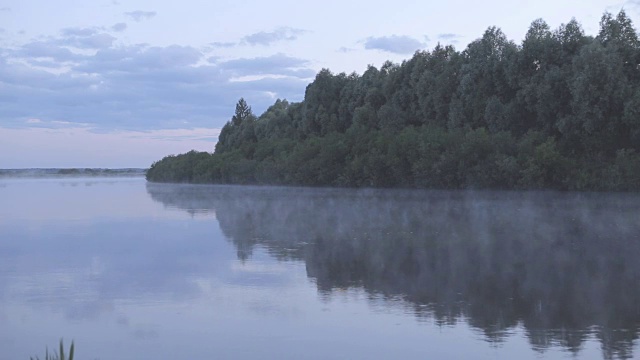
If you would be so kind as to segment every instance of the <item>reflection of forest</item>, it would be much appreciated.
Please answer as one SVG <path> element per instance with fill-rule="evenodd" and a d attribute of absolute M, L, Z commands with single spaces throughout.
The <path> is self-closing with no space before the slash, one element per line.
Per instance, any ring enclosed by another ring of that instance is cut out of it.
<path fill-rule="evenodd" d="M 335 289 L 360 286 L 373 296 L 403 299 L 417 317 L 431 317 L 440 323 L 453 323 L 461 319 L 482 330 L 490 341 L 499 341 L 516 326 L 523 325 L 533 347 L 540 350 L 559 344 L 576 353 L 591 334 L 600 340 L 605 357 L 631 358 L 633 346 L 640 329 L 640 241 L 640 197 L 628 194 L 595 194 L 515 192 L 431 192 L 387 190 L 354 190 L 171 185 L 148 184 L 147 189 L 152 198 L 166 205 L 191 211 L 214 210 L 224 233 L 233 241 L 241 258 L 249 257 L 255 245 L 262 246 L 279 260 L 300 259 L 306 262 L 308 276 L 314 278 L 320 291 L 330 293 Z"/>

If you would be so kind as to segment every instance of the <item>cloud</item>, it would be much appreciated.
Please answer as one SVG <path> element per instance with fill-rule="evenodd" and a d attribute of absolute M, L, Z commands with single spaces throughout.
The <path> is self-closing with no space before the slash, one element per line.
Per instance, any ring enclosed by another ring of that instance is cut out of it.
<path fill-rule="evenodd" d="M 276 97 L 285 98 L 294 101 L 299 101 L 303 99 L 304 91 L 309 82 L 303 79 L 291 77 L 280 78 L 268 77 L 264 77 L 257 80 L 232 82 L 229 87 L 239 93 L 250 93 L 259 95 L 257 100 L 267 100 L 254 104 L 249 103 L 258 114 L 268 106 L 273 105 L 273 93 Z"/>
<path fill-rule="evenodd" d="M 142 65 L 146 68 L 166 68 L 183 67 L 193 65 L 199 61 L 202 56 L 201 52 L 193 47 L 187 46 L 172 45 L 167 47 L 149 47 L 137 54 L 135 64 Z"/>
<path fill-rule="evenodd" d="M 258 114 L 272 104 L 275 97 L 297 101 L 301 100 L 309 78 L 315 74 L 306 60 L 280 54 L 264 57 L 228 60 L 224 62 L 214 59 L 212 63 L 202 62 L 208 57 L 198 49 L 186 46 L 115 45 L 111 38 L 105 38 L 104 42 L 90 43 L 102 34 L 100 29 L 66 29 L 63 37 L 31 42 L 5 52 L 0 57 L 0 102 L 0 124 L 5 128 L 21 128 L 38 124 L 25 122 L 29 119 L 41 119 L 41 126 L 63 126 L 58 121 L 89 126 L 94 131 L 170 129 L 205 127 L 221 127 L 229 118 L 238 99 L 243 96 Z M 62 43 L 89 46 L 105 46 L 92 53 L 70 49 Z"/>
<path fill-rule="evenodd" d="M 37 118 L 29 118 L 24 121 L 28 126 L 28 128 L 58 129 L 73 128 L 88 128 L 90 124 L 82 123 L 74 123 L 66 121 L 54 120 L 44 120 Z"/>
<path fill-rule="evenodd" d="M 115 32 L 121 32 L 127 29 L 127 24 L 122 22 L 121 23 L 113 24 L 115 25 L 111 26 L 111 30 Z"/>
<path fill-rule="evenodd" d="M 40 41 L 36 41 L 23 45 L 17 52 L 18 55 L 29 58 L 50 58 L 60 62 L 75 61 L 80 60 L 83 56 L 79 55 L 60 45 L 54 42 Z"/>
<path fill-rule="evenodd" d="M 158 14 L 154 11 L 146 11 L 136 10 L 138 11 L 126 12 L 124 14 L 132 19 L 137 22 L 141 22 L 141 21 L 150 19 L 156 16 Z"/>
<path fill-rule="evenodd" d="M 65 28 L 61 30 L 61 34 L 66 37 L 71 37 L 75 36 L 80 37 L 86 37 L 91 36 L 98 33 L 98 29 L 96 28 Z"/>
<path fill-rule="evenodd" d="M 459 41 L 457 40 L 463 37 L 463 36 L 458 34 L 452 33 L 441 33 L 443 34 L 438 34 L 438 39 L 444 41 L 453 43 L 457 43 Z"/>
<path fill-rule="evenodd" d="M 266 32 L 264 31 L 255 33 L 245 36 L 238 42 L 213 42 L 208 45 L 214 48 L 230 48 L 242 45 L 249 45 L 254 46 L 259 45 L 268 46 L 274 43 L 284 41 L 292 41 L 298 39 L 299 36 L 309 32 L 306 30 L 287 27 L 278 27 L 274 31 Z"/>
<path fill-rule="evenodd" d="M 57 70 L 61 67 L 60 63 L 54 60 L 48 59 L 29 59 L 28 58 L 27 63 L 35 67 L 48 68 L 53 70 Z"/>
<path fill-rule="evenodd" d="M 347 53 L 355 51 L 355 49 L 346 47 L 340 47 L 337 51 L 341 53 Z"/>
<path fill-rule="evenodd" d="M 410 54 L 421 48 L 425 47 L 426 44 L 408 36 L 390 35 L 392 36 L 372 37 L 367 38 L 364 42 L 365 49 L 372 49 L 384 51 L 397 54 Z"/>
<path fill-rule="evenodd" d="M 238 43 L 232 42 L 213 42 L 209 45 L 215 48 L 230 48 L 238 45 Z"/>
<path fill-rule="evenodd" d="M 10 12 L 13 10 L 9 7 L 1 7 L 0 10 L 0 12 Z"/>
<path fill-rule="evenodd" d="M 92 27 L 90 28 L 65 28 L 61 30 L 62 37 L 55 43 L 64 46 L 68 46 L 83 49 L 101 49 L 110 47 L 117 38 L 103 32 L 101 28 Z"/>
<path fill-rule="evenodd" d="M 65 62 L 81 62 L 87 59 L 86 55 L 76 52 L 68 48 L 73 48 L 85 50 L 97 50 L 110 48 L 117 39 L 109 34 L 100 32 L 99 28 L 66 28 L 61 30 L 61 37 L 55 38 L 46 38 L 42 40 L 34 41 L 27 43 L 16 49 L 11 50 L 12 55 L 36 66 L 44 66 L 52 68 L 56 68 L 55 64 L 49 61 L 58 62 L 58 68 L 63 67 Z M 44 59 L 48 59 L 48 63 L 45 64 Z"/>
<path fill-rule="evenodd" d="M 288 56 L 281 53 L 266 57 L 246 58 L 236 59 L 218 63 L 218 67 L 224 71 L 229 71 L 235 76 L 268 75 L 278 75 L 300 77 L 304 78 L 313 77 L 315 71 L 308 68 L 309 62 L 308 60 Z"/>
<path fill-rule="evenodd" d="M 61 40 L 60 44 L 75 47 L 81 49 L 96 49 L 109 48 L 114 42 L 117 39 L 111 35 L 104 33 L 83 37 L 70 37 L 66 39 Z"/>
<path fill-rule="evenodd" d="M 242 38 L 242 42 L 251 45 L 260 45 L 267 46 L 272 44 L 276 42 L 285 41 L 289 41 L 296 40 L 299 36 L 304 34 L 308 32 L 307 30 L 299 29 L 288 27 L 280 27 L 270 32 L 265 32 L 263 31 L 248 35 Z"/>
<path fill-rule="evenodd" d="M 146 45 L 142 44 L 123 47 L 111 48 L 100 50 L 90 60 L 74 69 L 78 71 L 94 73 L 103 73 L 107 71 L 116 71 L 134 76 L 138 74 L 144 73 L 144 70 L 157 69 L 162 69 L 166 70 L 176 68 L 187 67 L 195 64 L 200 60 L 203 55 L 200 51 L 192 47 L 186 46 L 173 45 L 166 47 L 149 47 Z"/>

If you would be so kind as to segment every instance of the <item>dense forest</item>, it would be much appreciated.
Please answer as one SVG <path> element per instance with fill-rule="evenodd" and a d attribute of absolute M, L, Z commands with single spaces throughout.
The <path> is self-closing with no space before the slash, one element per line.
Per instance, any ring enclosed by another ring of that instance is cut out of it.
<path fill-rule="evenodd" d="M 451 46 L 438 45 L 432 51 L 419 51 L 401 64 L 386 62 L 379 69 L 371 65 L 363 74 L 335 74 L 324 68 L 306 89 L 304 101 L 295 104 L 279 99 L 260 116 L 255 116 L 246 102 L 240 98 L 232 118 L 223 128 L 213 154 L 193 151 L 180 155 L 171 155 L 153 164 L 147 173 L 148 181 L 360 187 L 490 188 L 589 190 L 640 190 L 640 41 L 630 18 L 622 11 L 616 15 L 604 13 L 597 36 L 588 36 L 575 19 L 553 30 L 542 20 L 534 20 L 520 45 L 510 41 L 499 28 L 492 27 L 460 53 Z"/>

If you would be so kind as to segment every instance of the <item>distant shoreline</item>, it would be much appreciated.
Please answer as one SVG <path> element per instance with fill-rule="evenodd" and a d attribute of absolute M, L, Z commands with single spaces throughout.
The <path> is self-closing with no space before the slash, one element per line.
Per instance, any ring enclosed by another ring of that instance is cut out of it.
<path fill-rule="evenodd" d="M 109 168 L 28 168 L 26 169 L 0 169 L 0 179 L 5 178 L 39 178 L 62 177 L 141 177 L 145 176 L 147 169 L 137 168 L 117 168 L 113 169 Z"/>

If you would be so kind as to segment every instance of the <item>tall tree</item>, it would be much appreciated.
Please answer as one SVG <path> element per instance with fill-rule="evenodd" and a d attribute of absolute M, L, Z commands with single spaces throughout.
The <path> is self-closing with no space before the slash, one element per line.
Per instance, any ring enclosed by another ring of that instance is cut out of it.
<path fill-rule="evenodd" d="M 602 151 L 614 154 L 616 147 L 628 145 L 628 135 L 623 127 L 622 118 L 624 111 L 624 104 L 629 95 L 630 90 L 628 80 L 625 76 L 623 69 L 623 61 L 617 53 L 609 51 L 599 42 L 595 42 L 583 48 L 573 62 L 573 76 L 571 80 L 572 107 L 574 115 L 573 121 L 577 126 L 569 130 L 581 134 L 584 150 L 591 153 Z"/>
<path fill-rule="evenodd" d="M 244 98 L 240 98 L 240 99 L 237 103 L 235 109 L 235 113 L 232 118 L 232 124 L 238 126 L 247 118 L 252 115 L 251 107 L 247 104 Z"/>
<path fill-rule="evenodd" d="M 464 52 L 465 62 L 462 68 L 462 75 L 459 94 L 467 116 L 467 124 L 474 128 L 485 125 L 485 116 L 488 99 L 495 95 L 504 103 L 509 102 L 515 96 L 515 92 L 508 80 L 507 73 L 509 63 L 514 61 L 514 55 L 518 52 L 515 44 L 509 41 L 501 30 L 495 27 L 491 27 L 485 31 L 482 38 L 472 42 Z"/>
<path fill-rule="evenodd" d="M 640 64 L 640 42 L 631 20 L 626 14 L 625 10 L 621 10 L 615 18 L 608 12 L 603 15 L 600 22 L 600 30 L 597 38 L 605 47 L 611 51 L 616 51 L 622 58 L 626 75 L 634 81 L 640 80 L 640 71 L 638 68 Z"/>
<path fill-rule="evenodd" d="M 244 141 L 255 139 L 254 130 L 254 123 L 255 117 L 252 112 L 250 107 L 242 97 L 236 104 L 234 116 L 233 114 L 231 121 L 227 122 L 223 127 L 218 138 L 218 141 L 215 147 L 215 153 L 223 153 L 228 150 L 239 145 Z"/>

